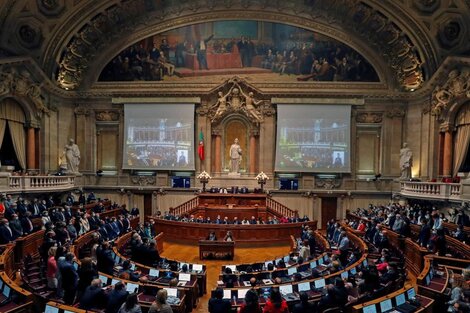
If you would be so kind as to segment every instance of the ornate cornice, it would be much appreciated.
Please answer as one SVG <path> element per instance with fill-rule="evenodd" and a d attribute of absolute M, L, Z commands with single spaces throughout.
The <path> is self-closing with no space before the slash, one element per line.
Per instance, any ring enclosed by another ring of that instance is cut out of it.
<path fill-rule="evenodd" d="M 381 123 L 383 119 L 383 113 L 381 112 L 356 112 L 356 116 L 355 116 L 357 124 L 358 123 Z"/>
<path fill-rule="evenodd" d="M 447 79 L 444 83 L 436 86 L 431 97 L 431 114 L 438 116 L 444 115 L 449 109 L 452 104 L 465 99 L 470 99 L 470 67 L 459 68 L 455 68 L 449 72 Z"/>

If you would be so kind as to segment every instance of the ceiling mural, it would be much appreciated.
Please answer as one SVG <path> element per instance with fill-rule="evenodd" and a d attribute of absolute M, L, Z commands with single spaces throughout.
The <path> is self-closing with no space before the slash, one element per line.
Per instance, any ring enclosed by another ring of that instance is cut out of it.
<path fill-rule="evenodd" d="M 0 55 L 5 57 L 14 56 L 27 56 L 32 58 L 52 81 L 63 90 L 85 90 L 92 87 L 99 78 L 104 65 L 116 56 L 116 52 L 136 43 L 153 44 L 153 39 L 144 40 L 153 34 L 170 33 L 188 26 L 226 20 L 253 20 L 292 25 L 322 34 L 339 41 L 354 49 L 373 65 L 381 81 L 397 91 L 413 91 L 422 87 L 436 71 L 447 56 L 464 56 L 470 54 L 470 8 L 468 0 L 402 0 L 392 1 L 370 0 L 290 0 L 280 1 L 258 0 L 56 0 L 5 0 L 0 2 Z M 176 64 L 177 58 L 173 55 L 170 42 L 169 61 Z M 101 76 L 101 80 L 109 79 L 109 67 Z M 212 35 L 203 28 L 201 35 Z M 291 74 L 291 79 L 296 80 L 302 72 L 298 75 Z M 209 72 L 212 60 L 207 57 Z M 209 45 L 214 44 L 218 38 L 214 37 Z M 181 74 L 176 67 L 176 77 Z M 255 37 L 247 32 L 246 37 Z M 190 40 L 194 41 L 194 37 L 186 36 Z M 256 51 L 255 64 L 259 55 Z M 250 39 L 257 45 L 255 38 Z"/>
<path fill-rule="evenodd" d="M 285 24 L 257 21 L 239 20 L 235 21 L 216 21 L 187 26 L 150 36 L 143 40 L 124 49 L 107 64 L 99 77 L 100 81 L 165 81 L 169 80 L 190 81 L 195 77 L 201 77 L 226 74 L 246 75 L 267 81 L 284 81 L 288 82 L 305 81 L 328 81 L 375 82 L 379 81 L 378 75 L 370 63 L 355 50 L 336 40 L 320 34 Z"/>

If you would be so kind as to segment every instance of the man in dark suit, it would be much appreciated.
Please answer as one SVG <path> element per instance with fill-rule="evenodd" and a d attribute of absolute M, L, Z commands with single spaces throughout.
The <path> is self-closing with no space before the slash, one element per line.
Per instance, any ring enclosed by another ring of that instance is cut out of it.
<path fill-rule="evenodd" d="M 127 297 L 129 293 L 126 291 L 125 286 L 123 282 L 118 282 L 114 287 L 112 291 L 110 292 L 108 296 L 108 300 L 105 312 L 108 313 L 113 313 L 118 312 L 120 307 L 125 302 Z"/>
<path fill-rule="evenodd" d="M 36 217 L 39 216 L 40 216 L 41 212 L 39 207 L 39 203 L 37 198 L 34 198 L 33 202 L 30 203 L 28 207 L 29 212 L 31 212 L 32 216 Z"/>
<path fill-rule="evenodd" d="M 427 247 L 431 234 L 431 228 L 425 218 L 421 219 L 421 224 L 422 224 L 418 239 L 418 243 L 419 243 L 421 247 Z"/>
<path fill-rule="evenodd" d="M 12 218 L 9 223 L 9 226 L 12 232 L 13 241 L 14 240 L 23 235 L 23 231 L 21 223 L 19 219 L 18 218 L 17 214 L 13 214 L 12 217 Z"/>
<path fill-rule="evenodd" d="M 200 39 L 195 45 L 196 51 L 199 67 L 200 70 L 204 69 L 208 70 L 207 59 L 207 45 L 210 40 L 215 36 L 213 35 L 210 36 L 204 40 Z"/>
<path fill-rule="evenodd" d="M 80 306 L 79 304 L 80 309 L 90 310 L 93 309 L 102 309 L 107 306 L 108 298 L 106 294 L 102 288 L 102 283 L 100 279 L 94 279 L 91 283 L 91 285 L 86 288 L 80 300 Z"/>
<path fill-rule="evenodd" d="M 210 313 L 221 313 L 230 312 L 231 310 L 231 303 L 229 299 L 223 299 L 223 289 L 219 287 L 214 291 L 214 297 L 209 300 L 208 305 L 208 309 Z"/>
<path fill-rule="evenodd" d="M 23 198 L 19 197 L 17 203 L 17 212 L 20 217 L 24 216 L 26 214 L 27 210 L 26 203 L 25 205 L 25 200 Z"/>
<path fill-rule="evenodd" d="M 394 262 L 390 263 L 389 263 L 387 267 L 387 272 L 383 274 L 380 278 L 380 283 L 385 284 L 395 281 L 398 278 L 397 267 L 396 263 L 392 263 Z"/>
<path fill-rule="evenodd" d="M 0 222 L 0 244 L 7 244 L 13 241 L 13 233 L 8 224 L 8 220 L 6 219 L 1 219 Z"/>
<path fill-rule="evenodd" d="M 28 211 L 20 220 L 24 235 L 26 235 L 31 233 L 34 231 L 34 227 L 32 222 L 30 218 L 31 216 L 31 212 Z"/>
<path fill-rule="evenodd" d="M 98 270 L 110 275 L 114 274 L 113 273 L 113 269 L 115 264 L 111 251 L 110 243 L 105 241 L 102 245 L 102 249 L 98 250 L 97 251 L 97 264 Z"/>
<path fill-rule="evenodd" d="M 73 265 L 74 255 L 70 252 L 65 255 L 65 261 L 59 269 L 61 274 L 62 283 L 62 287 L 64 291 L 64 302 L 69 305 L 73 304 L 75 298 L 75 294 L 78 286 L 78 275 L 76 270 Z"/>

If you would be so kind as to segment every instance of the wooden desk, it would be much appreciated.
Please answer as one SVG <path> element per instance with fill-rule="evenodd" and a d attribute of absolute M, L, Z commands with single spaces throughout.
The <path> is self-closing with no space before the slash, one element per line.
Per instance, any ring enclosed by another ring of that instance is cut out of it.
<path fill-rule="evenodd" d="M 255 193 L 247 194 L 235 194 L 227 193 L 229 194 L 213 193 L 202 193 L 198 196 L 199 198 L 199 206 L 204 206 L 206 205 L 214 207 L 225 207 L 230 204 L 237 206 L 248 207 L 254 207 L 255 205 L 262 206 L 266 207 L 266 202 L 267 194 L 253 194 Z"/>
<path fill-rule="evenodd" d="M 15 242 L 15 262 L 18 264 L 22 262 L 25 256 L 30 255 L 37 255 L 39 252 L 39 248 L 43 241 L 45 230 L 40 230 L 33 233 L 23 237 L 19 237 Z"/>
<path fill-rule="evenodd" d="M 219 258 L 233 260 L 234 252 L 235 242 L 231 241 L 217 241 L 203 240 L 199 240 L 199 256 L 200 260 L 213 257 L 214 258 Z"/>
<path fill-rule="evenodd" d="M 81 309 L 77 308 L 73 306 L 70 306 L 66 305 L 51 301 L 50 301 L 45 305 L 52 307 L 57 308 L 60 310 L 77 313 L 85 313 L 88 311 Z"/>
<path fill-rule="evenodd" d="M 304 223 L 292 223 L 269 225 L 264 224 L 258 225 L 239 225 L 227 224 L 229 225 L 195 223 L 172 221 L 160 219 L 155 219 L 155 228 L 157 233 L 163 232 L 165 236 L 165 240 L 173 240 L 177 241 L 182 240 L 196 243 L 202 238 L 206 238 L 211 231 L 215 231 L 217 238 L 222 238 L 226 235 L 227 231 L 231 231 L 234 239 L 239 243 L 285 243 L 289 244 L 291 235 L 298 236 L 300 232 L 301 228 Z M 311 221 L 306 223 L 315 231 L 317 226 L 317 221 Z"/>

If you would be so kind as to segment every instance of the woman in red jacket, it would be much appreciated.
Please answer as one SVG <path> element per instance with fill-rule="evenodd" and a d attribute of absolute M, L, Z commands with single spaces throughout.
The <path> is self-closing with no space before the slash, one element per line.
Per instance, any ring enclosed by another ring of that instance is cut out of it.
<path fill-rule="evenodd" d="M 263 311 L 263 313 L 289 313 L 289 311 L 287 303 L 282 297 L 278 288 L 272 288 L 271 291 L 269 300 L 267 301 Z"/>

